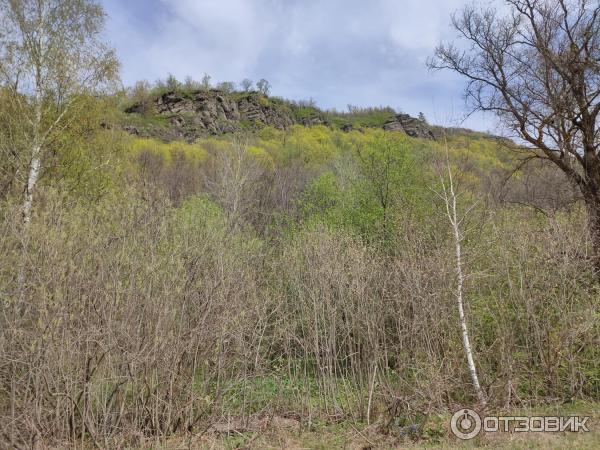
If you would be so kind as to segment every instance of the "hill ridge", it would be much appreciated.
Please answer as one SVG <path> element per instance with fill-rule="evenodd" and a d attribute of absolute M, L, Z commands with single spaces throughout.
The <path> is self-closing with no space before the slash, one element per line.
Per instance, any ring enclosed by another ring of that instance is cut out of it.
<path fill-rule="evenodd" d="M 364 128 L 381 128 L 385 130 L 403 133 L 412 137 L 436 140 L 434 129 L 423 120 L 387 108 L 371 109 L 378 112 L 378 116 L 372 124 L 365 125 L 354 119 L 357 113 L 340 113 L 321 110 L 315 106 L 292 102 L 278 97 L 270 97 L 254 91 L 248 92 L 228 92 L 218 89 L 200 89 L 191 91 L 169 91 L 136 102 L 125 109 L 125 113 L 155 120 L 143 120 L 141 124 L 127 123 L 124 129 L 132 134 L 148 137 L 158 137 L 164 140 L 185 140 L 191 142 L 207 135 L 220 135 L 241 130 L 271 126 L 277 129 L 284 130 L 296 125 L 310 126 L 323 125 L 347 131 Z"/>

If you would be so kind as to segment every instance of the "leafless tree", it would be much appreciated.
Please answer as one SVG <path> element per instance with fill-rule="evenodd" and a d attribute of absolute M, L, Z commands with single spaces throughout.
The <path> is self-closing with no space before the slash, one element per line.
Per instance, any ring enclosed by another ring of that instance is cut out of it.
<path fill-rule="evenodd" d="M 467 364 L 473 388 L 481 406 L 485 406 L 487 402 L 479 381 L 472 348 L 465 312 L 465 307 L 464 288 L 466 277 L 464 268 L 462 244 L 465 238 L 465 234 L 461 228 L 465 218 L 469 211 L 474 205 L 466 212 L 464 216 L 460 217 L 458 210 L 458 194 L 455 185 L 449 157 L 448 145 L 446 143 L 446 176 L 440 176 L 442 190 L 436 194 L 443 200 L 447 217 L 451 227 L 455 253 L 456 288 L 454 294 L 456 298 L 463 348 L 467 360 Z"/>
<path fill-rule="evenodd" d="M 200 83 L 195 80 L 190 76 L 186 76 L 183 86 L 186 91 L 191 91 L 200 90 L 202 86 L 201 83 Z"/>
<path fill-rule="evenodd" d="M 209 74 L 205 73 L 204 74 L 201 81 L 201 83 L 202 89 L 207 90 L 209 90 L 211 87 L 211 77 Z"/>
<path fill-rule="evenodd" d="M 256 86 L 259 92 L 264 95 L 267 96 L 269 95 L 271 88 L 271 84 L 264 78 L 258 81 L 257 80 Z"/>
<path fill-rule="evenodd" d="M 212 157 L 205 167 L 205 179 L 206 189 L 210 196 L 221 205 L 225 212 L 233 229 L 238 229 L 245 221 L 250 211 L 255 208 L 256 199 L 253 193 L 262 174 L 263 170 L 260 165 L 247 151 L 248 145 L 246 136 L 236 136 L 232 146 L 226 149 L 208 149 Z"/>
<path fill-rule="evenodd" d="M 253 81 L 247 78 L 246 78 L 240 83 L 244 92 L 249 92 L 251 89 L 253 85 Z"/>
<path fill-rule="evenodd" d="M 221 90 L 226 93 L 230 93 L 234 92 L 236 87 L 234 82 L 222 82 L 217 85 L 217 89 Z"/>
<path fill-rule="evenodd" d="M 506 16 L 493 9 L 469 5 L 453 16 L 453 25 L 466 45 L 440 44 L 429 64 L 431 68 L 452 70 L 467 78 L 466 97 L 475 110 L 492 112 L 498 115 L 504 125 L 522 141 L 530 159 L 539 158 L 549 160 L 564 172 L 573 187 L 579 191 L 585 203 L 588 215 L 588 225 L 594 250 L 593 269 L 600 277 L 600 166 L 598 116 L 600 112 L 600 7 L 596 1 L 584 0 L 504 0 L 510 11 Z"/>

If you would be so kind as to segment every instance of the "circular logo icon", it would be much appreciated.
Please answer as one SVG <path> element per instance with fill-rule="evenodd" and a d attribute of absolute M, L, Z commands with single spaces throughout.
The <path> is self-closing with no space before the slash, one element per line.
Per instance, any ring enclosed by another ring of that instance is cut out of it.
<path fill-rule="evenodd" d="M 460 439 L 465 440 L 472 439 L 480 433 L 482 425 L 481 419 L 477 412 L 470 409 L 461 409 L 452 416 L 451 423 L 451 429 L 453 434 Z"/>

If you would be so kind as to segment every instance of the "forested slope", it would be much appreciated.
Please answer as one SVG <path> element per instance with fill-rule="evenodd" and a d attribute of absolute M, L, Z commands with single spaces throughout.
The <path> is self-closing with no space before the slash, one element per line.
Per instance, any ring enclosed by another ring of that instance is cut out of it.
<path fill-rule="evenodd" d="M 333 123 L 307 126 L 294 124 L 278 129 L 265 124 L 236 132 L 185 139 L 140 137 L 124 130 L 124 113 L 117 98 L 100 100 L 90 98 L 86 115 L 70 123 L 49 154 L 25 247 L 19 230 L 20 210 L 17 161 L 3 160 L 0 276 L 3 300 L 0 393 L 0 420 L 4 442 L 24 442 L 35 436 L 53 445 L 79 437 L 113 448 L 140 443 L 140 436 L 168 436 L 207 429 L 213 423 L 270 414 L 304 423 L 347 421 L 377 423 L 391 431 L 474 401 L 462 346 L 455 301 L 454 247 L 444 204 L 438 195 L 449 166 L 456 184 L 464 234 L 465 299 L 474 352 L 484 392 L 493 406 L 508 407 L 597 398 L 600 390 L 597 284 L 588 269 L 585 220 L 572 192 L 546 189 L 560 175 L 550 167 L 532 164 L 512 175 L 520 159 L 506 147 L 511 143 L 478 133 L 437 129 L 436 141 L 358 124 L 344 130 Z M 379 112 L 354 112 L 363 122 Z"/>

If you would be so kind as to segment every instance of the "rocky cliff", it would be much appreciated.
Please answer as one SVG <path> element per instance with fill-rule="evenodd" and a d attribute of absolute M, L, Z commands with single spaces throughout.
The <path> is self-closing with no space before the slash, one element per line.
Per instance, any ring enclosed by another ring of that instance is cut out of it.
<path fill-rule="evenodd" d="M 279 129 L 286 129 L 295 124 L 307 126 L 322 125 L 331 126 L 326 114 L 316 108 L 308 117 L 297 113 L 299 108 L 292 103 L 276 98 L 270 98 L 254 92 L 244 93 L 228 93 L 215 89 L 182 93 L 168 92 L 148 101 L 136 103 L 124 111 L 129 114 L 135 114 L 156 119 L 142 125 L 133 123 L 123 126 L 125 130 L 133 134 L 156 137 L 166 140 L 182 139 L 192 141 L 208 134 L 216 135 L 233 132 L 243 129 L 267 125 Z M 405 114 L 399 114 L 390 118 L 383 126 L 385 130 L 403 132 L 412 137 L 435 139 L 432 129 L 424 122 Z M 339 127 L 344 131 L 355 129 L 351 123 Z"/>
<path fill-rule="evenodd" d="M 383 127 L 385 131 L 398 131 L 403 132 L 412 137 L 435 140 L 436 139 L 431 127 L 423 121 L 416 118 L 414 118 L 407 114 L 398 114 L 386 122 Z"/>
<path fill-rule="evenodd" d="M 129 131 L 139 134 L 153 134 L 160 133 L 163 138 L 170 139 L 182 138 L 188 140 L 193 140 L 200 136 L 208 134 L 222 134 L 236 131 L 243 127 L 258 123 L 281 129 L 286 129 L 295 123 L 292 111 L 282 103 L 278 103 L 256 93 L 242 94 L 238 93 L 230 94 L 217 90 L 203 90 L 190 93 L 181 93 L 171 92 L 165 93 L 152 101 L 150 105 L 143 103 L 137 103 L 124 111 L 128 113 L 153 114 L 167 121 L 168 127 L 154 127 L 150 130 L 139 127 L 130 127 Z"/>

